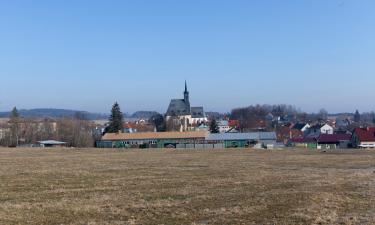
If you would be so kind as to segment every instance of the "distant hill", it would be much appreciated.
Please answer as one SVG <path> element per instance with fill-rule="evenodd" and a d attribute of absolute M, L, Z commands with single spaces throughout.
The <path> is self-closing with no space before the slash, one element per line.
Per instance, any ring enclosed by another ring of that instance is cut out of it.
<path fill-rule="evenodd" d="M 105 114 L 97 113 L 92 113 L 84 111 L 72 110 L 63 109 L 41 108 L 39 109 L 33 109 L 27 110 L 23 109 L 19 110 L 20 116 L 26 118 L 56 118 L 73 117 L 78 113 L 79 113 L 89 120 L 96 120 L 107 119 L 109 115 Z M 10 112 L 0 112 L 0 118 L 6 118 L 10 116 Z"/>

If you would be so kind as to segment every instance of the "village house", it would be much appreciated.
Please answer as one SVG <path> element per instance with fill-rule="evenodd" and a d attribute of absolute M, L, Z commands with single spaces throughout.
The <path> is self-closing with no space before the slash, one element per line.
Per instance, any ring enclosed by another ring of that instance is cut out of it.
<path fill-rule="evenodd" d="M 315 149 L 339 149 L 349 148 L 351 145 L 351 135 L 347 134 L 320 134 L 319 136 L 314 138 L 308 137 L 302 137 L 294 138 L 290 139 L 288 145 L 292 147 L 308 148 Z"/>
<path fill-rule="evenodd" d="M 352 144 L 354 148 L 375 148 L 375 127 L 368 127 L 364 128 L 356 128 L 353 133 L 352 138 Z"/>
<path fill-rule="evenodd" d="M 230 129 L 231 131 L 231 127 L 229 125 L 229 121 L 225 120 L 219 120 L 217 123 L 219 129 L 219 133 L 225 133 L 229 131 Z"/>
<path fill-rule="evenodd" d="M 292 125 L 291 128 L 293 130 L 298 130 L 302 132 L 305 132 L 311 127 L 310 124 L 306 123 L 296 123 Z"/>
<path fill-rule="evenodd" d="M 317 124 L 310 127 L 311 128 L 306 129 L 305 134 L 306 136 L 311 137 L 317 137 L 321 134 L 334 134 L 334 128 L 331 126 L 327 124 Z"/>
<path fill-rule="evenodd" d="M 208 132 L 210 128 L 209 127 L 209 126 L 203 123 L 203 124 L 200 125 L 195 128 L 195 131 L 204 131 Z"/>
<path fill-rule="evenodd" d="M 290 139 L 296 138 L 300 138 L 304 136 L 304 132 L 299 129 L 292 129 L 291 127 L 285 126 L 280 126 L 276 131 L 277 137 L 277 141 L 284 144 L 287 144 Z"/>
<path fill-rule="evenodd" d="M 9 134 L 10 130 L 10 125 L 6 123 L 0 123 L 0 141 L 6 138 L 7 134 Z"/>
<path fill-rule="evenodd" d="M 240 124 L 239 120 L 228 120 L 228 124 L 231 128 L 238 129 L 239 129 Z"/>
<path fill-rule="evenodd" d="M 145 121 L 146 122 L 125 122 L 123 125 L 123 133 L 129 133 L 146 132 L 153 132 L 155 131 L 155 127 L 151 124 Z"/>

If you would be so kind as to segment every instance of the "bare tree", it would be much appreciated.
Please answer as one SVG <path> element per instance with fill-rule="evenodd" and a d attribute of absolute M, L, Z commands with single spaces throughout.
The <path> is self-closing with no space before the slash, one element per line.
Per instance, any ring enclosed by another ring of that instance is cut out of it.
<path fill-rule="evenodd" d="M 68 146 L 77 147 L 92 147 L 94 146 L 94 142 L 93 131 L 95 128 L 94 124 L 89 121 L 74 119 L 65 118 L 60 120 L 57 123 L 57 136 L 59 139 L 68 143 Z"/>
<path fill-rule="evenodd" d="M 10 145 L 11 147 L 15 147 L 19 145 L 19 115 L 18 111 L 16 107 L 14 107 L 12 111 L 10 116 L 10 120 L 9 123 L 11 124 L 10 139 Z"/>
<path fill-rule="evenodd" d="M 178 116 L 171 116 L 167 118 L 166 123 L 166 130 L 169 131 L 180 131 L 182 126 L 183 126 L 182 122 Z"/>
<path fill-rule="evenodd" d="M 318 119 L 323 122 L 326 122 L 328 118 L 328 111 L 323 108 L 319 110 L 318 115 Z"/>

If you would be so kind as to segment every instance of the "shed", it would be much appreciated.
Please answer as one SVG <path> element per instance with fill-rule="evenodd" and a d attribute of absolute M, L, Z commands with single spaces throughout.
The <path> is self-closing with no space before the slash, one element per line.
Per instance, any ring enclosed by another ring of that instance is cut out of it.
<path fill-rule="evenodd" d="M 54 140 L 46 140 L 44 141 L 38 141 L 39 146 L 42 147 L 61 147 L 66 145 L 68 143 Z"/>

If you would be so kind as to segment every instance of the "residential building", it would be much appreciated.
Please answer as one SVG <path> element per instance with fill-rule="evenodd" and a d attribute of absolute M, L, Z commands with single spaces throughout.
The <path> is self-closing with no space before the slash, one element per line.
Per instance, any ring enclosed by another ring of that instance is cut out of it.
<path fill-rule="evenodd" d="M 321 134 L 317 140 L 318 145 L 317 148 L 320 149 L 343 149 L 347 148 L 351 146 L 351 135 L 349 134 Z"/>
<path fill-rule="evenodd" d="M 351 146 L 351 135 L 345 134 L 320 134 L 318 137 L 314 138 L 307 137 L 303 137 L 293 138 L 289 140 L 289 144 L 288 145 L 292 147 L 298 147 L 316 149 L 342 149 L 347 148 Z"/>
<path fill-rule="evenodd" d="M 353 133 L 352 138 L 352 144 L 354 148 L 375 148 L 375 127 L 368 127 L 364 128 L 356 128 Z"/>
<path fill-rule="evenodd" d="M 229 121 L 225 120 L 220 120 L 216 123 L 218 124 L 219 132 L 220 133 L 225 133 L 232 129 L 229 125 Z"/>
<path fill-rule="evenodd" d="M 334 132 L 334 128 L 331 126 L 327 124 L 317 124 L 310 127 L 311 128 L 306 129 L 305 134 L 306 136 L 314 138 L 314 137 L 318 137 L 321 134 L 333 134 Z"/>
<path fill-rule="evenodd" d="M 292 125 L 291 128 L 291 129 L 296 130 L 300 130 L 298 131 L 304 132 L 306 131 L 311 127 L 310 124 L 306 123 L 296 123 Z"/>
<path fill-rule="evenodd" d="M 327 124 L 323 124 L 325 125 L 321 126 L 320 131 L 321 134 L 333 134 L 334 132 L 334 128 L 331 126 Z"/>
<path fill-rule="evenodd" d="M 238 128 L 240 124 L 239 120 L 228 120 L 228 123 L 230 127 L 234 128 Z"/>
<path fill-rule="evenodd" d="M 9 124 L 0 124 L 0 140 L 5 139 L 7 134 L 9 134 L 10 130 L 10 128 Z"/>
<path fill-rule="evenodd" d="M 287 126 L 282 126 L 276 129 L 277 136 L 277 141 L 280 143 L 287 144 L 290 139 L 296 138 L 300 138 L 304 136 L 304 132 L 299 129 L 293 129 Z"/>
<path fill-rule="evenodd" d="M 199 125 L 199 126 L 195 128 L 195 131 L 204 131 L 208 132 L 210 128 L 209 126 L 205 124 L 203 124 Z"/>

